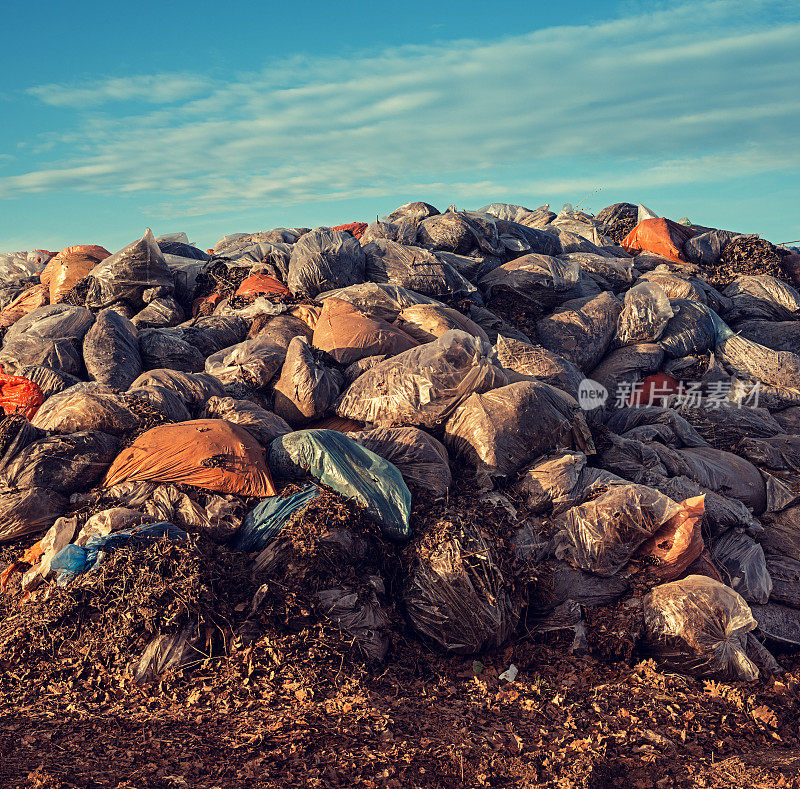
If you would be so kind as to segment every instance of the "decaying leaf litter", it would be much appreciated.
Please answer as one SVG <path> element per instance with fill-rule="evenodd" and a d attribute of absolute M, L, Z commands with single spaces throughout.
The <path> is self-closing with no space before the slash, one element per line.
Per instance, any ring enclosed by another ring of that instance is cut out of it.
<path fill-rule="evenodd" d="M 795 250 L 754 237 L 659 218 L 639 205 L 615 204 L 593 216 L 566 206 L 560 213 L 496 203 L 471 213 L 413 202 L 372 225 L 353 223 L 340 230 L 295 228 L 229 236 L 205 254 L 180 235 L 144 238 L 112 256 L 100 247 L 5 255 L 0 262 L 35 275 L 16 279 L 3 305 L 2 505 L 6 510 L 0 658 L 6 721 L 0 773 L 10 786 L 320 785 L 797 786 L 799 701 L 791 585 L 793 549 L 786 532 L 797 497 L 792 437 L 800 369 L 791 351 L 731 343 L 742 320 L 792 321 L 800 317 Z M 700 378 L 704 394 L 727 383 L 728 429 L 771 445 L 706 444 L 709 421 L 681 399 Z M 610 397 L 603 408 L 578 408 L 574 382 L 601 370 Z M 742 421 L 735 392 L 763 384 L 766 404 Z M 642 383 L 669 387 L 655 403 L 631 409 L 624 394 Z M 290 339 L 299 333 L 310 349 L 293 357 L 291 386 L 280 376 Z M 63 391 L 85 405 L 68 415 L 40 405 Z M 607 338 L 587 356 L 586 344 L 606 308 L 612 310 Z M 724 471 L 731 447 L 752 469 L 738 479 Z M 279 379 L 281 395 L 298 406 L 272 413 Z M 112 316 L 85 342 L 86 331 L 103 311 Z M 519 357 L 491 346 L 513 336 Z M 686 297 L 703 306 L 677 322 Z M 768 566 L 781 569 L 774 592 Z"/>

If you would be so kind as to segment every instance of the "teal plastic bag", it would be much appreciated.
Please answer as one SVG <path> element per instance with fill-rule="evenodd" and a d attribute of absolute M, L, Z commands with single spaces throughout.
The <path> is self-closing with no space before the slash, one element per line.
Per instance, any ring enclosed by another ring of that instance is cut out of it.
<path fill-rule="evenodd" d="M 320 488 L 313 484 L 309 484 L 301 490 L 287 497 L 273 496 L 263 500 L 251 510 L 247 514 L 243 520 L 241 527 L 233 546 L 238 550 L 249 552 L 260 550 L 266 546 L 268 542 L 278 535 L 285 524 L 294 513 L 308 504 L 319 494 Z"/>
<path fill-rule="evenodd" d="M 358 501 L 381 526 L 384 533 L 394 539 L 409 539 L 410 532 L 411 495 L 399 471 L 396 467 L 343 434 L 332 430 L 316 430 L 312 429 L 293 432 L 277 438 L 270 444 L 269 457 L 270 469 L 275 476 L 287 479 L 298 479 L 307 474 L 343 496 Z"/>

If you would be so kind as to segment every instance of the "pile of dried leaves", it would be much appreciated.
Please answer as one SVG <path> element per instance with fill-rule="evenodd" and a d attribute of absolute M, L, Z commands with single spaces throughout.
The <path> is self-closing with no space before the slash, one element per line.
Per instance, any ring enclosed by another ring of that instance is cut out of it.
<path fill-rule="evenodd" d="M 779 249 L 766 240 L 754 235 L 736 237 L 724 247 L 719 263 L 713 267 L 704 270 L 704 275 L 714 287 L 723 288 L 738 276 L 767 274 L 790 282 L 781 264 L 783 256 Z"/>

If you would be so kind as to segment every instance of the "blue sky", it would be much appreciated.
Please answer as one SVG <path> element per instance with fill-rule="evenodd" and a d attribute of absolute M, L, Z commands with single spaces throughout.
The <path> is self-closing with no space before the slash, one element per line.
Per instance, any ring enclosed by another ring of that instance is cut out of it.
<path fill-rule="evenodd" d="M 409 199 L 473 209 L 495 200 L 528 205 L 578 203 L 590 211 L 621 200 L 640 201 L 662 215 L 748 232 L 760 232 L 775 243 L 800 239 L 800 11 L 796 2 L 584 2 L 534 3 L 439 2 L 432 4 L 349 3 L 346 12 L 325 1 L 271 4 L 202 2 L 69 3 L 6 1 L 0 65 L 0 252 L 98 242 L 115 251 L 150 226 L 156 234 L 184 230 L 204 248 L 229 232 L 374 219 Z"/>

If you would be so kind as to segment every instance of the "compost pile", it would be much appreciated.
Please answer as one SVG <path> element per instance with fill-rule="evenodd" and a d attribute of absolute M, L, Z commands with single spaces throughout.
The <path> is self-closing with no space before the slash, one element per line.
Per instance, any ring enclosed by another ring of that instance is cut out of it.
<path fill-rule="evenodd" d="M 96 244 L 0 255 L 0 514 L 0 661 L 4 699 L 34 717 L 11 728 L 26 746 L 0 774 L 28 786 L 94 785 L 89 772 L 71 774 L 59 755 L 88 747 L 97 775 L 104 757 L 123 767 L 133 785 L 236 785 L 243 774 L 276 785 L 676 785 L 741 783 L 744 774 L 793 786 L 790 762 L 715 764 L 713 757 L 772 746 L 798 749 L 800 596 L 800 305 L 798 251 L 749 235 L 659 217 L 640 205 L 618 203 L 592 215 L 566 206 L 558 213 L 497 202 L 470 212 L 408 202 L 376 222 L 232 234 L 204 252 L 179 233 L 157 238 L 150 232 L 113 254 Z M 101 732 L 90 747 L 78 735 L 92 703 L 136 732 L 173 726 L 172 760 L 138 760 Z M 72 742 L 36 759 L 47 739 Z"/>

